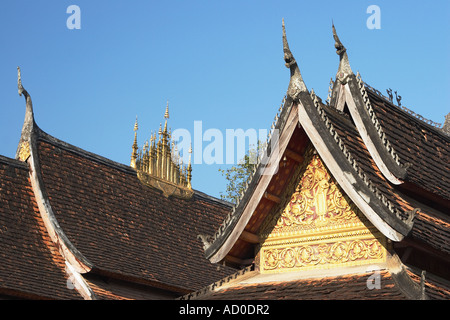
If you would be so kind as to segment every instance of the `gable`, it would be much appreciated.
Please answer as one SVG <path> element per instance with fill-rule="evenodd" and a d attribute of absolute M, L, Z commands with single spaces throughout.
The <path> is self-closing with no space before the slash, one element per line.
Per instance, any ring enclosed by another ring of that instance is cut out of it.
<path fill-rule="evenodd" d="M 261 273 L 289 272 L 294 271 L 340 267 L 378 264 L 386 261 L 386 239 L 365 217 L 343 192 L 315 151 L 311 147 L 307 153 L 304 163 L 300 166 L 286 191 L 286 199 L 263 224 L 259 236 L 263 239 L 257 260 Z"/>

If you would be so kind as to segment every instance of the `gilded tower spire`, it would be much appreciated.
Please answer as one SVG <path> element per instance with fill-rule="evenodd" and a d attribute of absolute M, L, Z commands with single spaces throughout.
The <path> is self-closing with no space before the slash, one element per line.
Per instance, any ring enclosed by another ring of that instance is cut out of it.
<path fill-rule="evenodd" d="M 150 141 L 146 141 L 140 153 L 138 153 L 137 138 L 136 132 L 137 130 L 137 121 L 135 127 L 135 140 L 133 144 L 132 165 L 136 170 L 138 174 L 138 178 L 146 185 L 162 190 L 167 197 L 173 195 L 185 198 L 190 198 L 193 194 L 191 183 L 192 172 L 191 157 L 189 155 L 189 164 L 186 168 L 179 162 L 181 158 L 178 153 L 177 147 L 171 136 L 171 129 L 168 129 L 169 109 L 169 104 L 167 100 L 164 116 L 164 130 L 161 122 L 158 131 L 159 139 L 156 133 L 151 133 Z M 188 151 L 192 154 L 192 146 Z"/>
<path fill-rule="evenodd" d="M 132 147 L 131 163 L 130 166 L 136 169 L 136 161 L 138 157 L 138 149 L 137 138 L 138 124 L 138 120 L 136 115 L 136 119 L 134 127 L 134 141 Z"/>
<path fill-rule="evenodd" d="M 192 188 L 191 184 L 192 172 L 191 158 L 192 152 L 192 145 L 191 143 L 189 150 L 189 161 L 187 169 L 187 187 L 191 189 Z"/>

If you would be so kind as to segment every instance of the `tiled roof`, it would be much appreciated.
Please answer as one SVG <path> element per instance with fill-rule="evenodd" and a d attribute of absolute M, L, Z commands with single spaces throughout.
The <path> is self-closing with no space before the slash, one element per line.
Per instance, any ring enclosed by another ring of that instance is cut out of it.
<path fill-rule="evenodd" d="M 396 286 L 394 281 L 389 271 L 384 270 L 379 272 L 379 289 L 375 285 L 372 290 L 368 288 L 367 283 L 368 279 L 372 283 L 369 277 L 373 276 L 374 272 L 353 274 L 331 277 L 274 282 L 270 282 L 251 284 L 245 284 L 243 283 L 217 289 L 198 296 L 192 299 L 205 300 L 263 300 L 267 299 L 272 300 L 367 300 L 371 299 L 384 300 L 402 300 L 407 298 Z"/>
<path fill-rule="evenodd" d="M 330 106 L 322 105 L 323 110 L 326 112 L 328 119 L 332 124 L 336 132 L 352 157 L 375 188 L 398 209 L 402 212 L 408 211 L 414 209 L 407 202 L 397 195 L 397 192 L 392 184 L 390 184 L 377 167 L 361 137 L 358 131 L 350 119 L 349 115 L 343 113 Z"/>
<path fill-rule="evenodd" d="M 412 116 L 370 90 L 367 90 L 369 98 L 376 116 L 379 120 L 380 124 L 388 139 L 399 156 L 400 160 L 403 164 L 409 163 L 408 174 L 408 180 L 423 188 L 448 200 L 450 199 L 450 138 L 438 129 Z"/>
<path fill-rule="evenodd" d="M 0 156 L 0 287 L 0 295 L 30 299 L 82 299 L 76 290 L 68 288 L 67 283 L 68 277 L 65 271 L 65 262 L 48 235 L 37 206 L 28 175 L 28 166 L 22 162 Z"/>
<path fill-rule="evenodd" d="M 328 119 L 333 125 L 336 131 L 350 153 L 359 166 L 384 197 L 392 203 L 402 212 L 413 210 L 417 207 L 418 209 L 413 227 L 411 231 L 411 236 L 424 242 L 429 244 L 435 248 L 448 254 L 450 249 L 450 217 L 440 214 L 436 214 L 434 210 L 419 203 L 412 203 L 411 198 L 407 197 L 386 180 L 374 162 L 348 114 L 338 111 L 332 107 L 323 105 L 322 107 L 326 111 Z M 441 159 L 435 161 L 441 161 L 448 166 L 448 161 Z M 439 180 L 437 171 L 434 171 L 435 179 Z M 440 175 L 440 177 L 447 175 L 443 171 Z M 442 154 L 446 152 L 435 152 L 435 154 Z M 416 120 L 409 119 L 410 124 Z M 422 165 L 416 164 L 410 168 Z M 399 108 L 395 107 L 397 111 L 401 111 Z M 445 182 L 445 177 L 440 180 Z"/>
<path fill-rule="evenodd" d="M 198 289 L 234 271 L 227 268 L 211 264 L 203 255 L 202 243 L 196 236 L 200 234 L 212 234 L 231 207 L 198 192 L 189 200 L 172 197 L 166 198 L 161 191 L 144 186 L 138 179 L 135 171 L 129 167 L 117 164 L 61 142 L 42 133 L 38 146 L 38 151 L 45 188 L 58 223 L 73 245 L 94 265 L 93 272 L 104 273 L 129 280 L 185 292 Z"/>

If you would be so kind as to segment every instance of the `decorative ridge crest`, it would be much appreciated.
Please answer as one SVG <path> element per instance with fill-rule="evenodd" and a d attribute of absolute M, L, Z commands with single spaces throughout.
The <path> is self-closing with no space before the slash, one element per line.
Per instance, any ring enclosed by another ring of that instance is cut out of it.
<path fill-rule="evenodd" d="M 390 154 L 394 160 L 397 165 L 404 168 L 407 167 L 402 165 L 398 156 L 383 130 L 381 125 L 378 120 L 373 109 L 366 91 L 364 82 L 363 82 L 358 71 L 356 78 L 359 88 L 361 94 L 363 98 L 364 104 L 370 116 L 371 121 L 375 127 L 378 135 L 381 140 L 383 145 Z"/>
<path fill-rule="evenodd" d="M 344 155 L 347 160 L 353 168 L 356 173 L 371 191 L 385 206 L 392 213 L 400 220 L 404 223 L 409 227 L 412 227 L 413 222 L 415 215 L 415 211 L 404 212 L 401 210 L 385 196 L 369 178 L 366 174 L 361 168 L 348 149 L 331 122 L 319 102 L 314 92 L 310 93 L 314 105 L 317 110 L 319 115 L 325 124 L 331 135 Z"/>
<path fill-rule="evenodd" d="M 306 92 L 307 90 L 306 86 L 301 75 L 298 65 L 289 47 L 286 35 L 284 20 L 282 18 L 282 27 L 283 33 L 282 37 L 283 41 L 283 50 L 284 54 L 285 66 L 290 69 L 290 80 L 287 92 L 287 95 L 294 100 L 298 100 L 300 92 Z"/>
<path fill-rule="evenodd" d="M 157 189 L 162 190 L 165 196 L 175 196 L 183 198 L 191 198 L 194 193 L 191 183 L 192 173 L 191 157 L 192 147 L 189 148 L 189 160 L 188 165 L 183 165 L 183 161 L 178 152 L 177 146 L 172 139 L 170 129 L 167 128 L 167 121 L 169 117 L 169 106 L 167 102 L 166 110 L 164 115 L 165 121 L 164 129 L 160 126 L 158 133 L 159 139 L 156 134 L 151 134 L 150 141 L 146 141 L 140 151 L 137 141 L 138 122 L 136 117 L 134 129 L 134 139 L 132 147 L 131 163 L 130 164 L 137 172 L 138 177 L 144 184 Z"/>
<path fill-rule="evenodd" d="M 392 94 L 392 90 L 390 89 L 386 90 L 389 95 L 389 98 L 384 95 L 378 90 L 373 87 L 367 83 L 361 80 L 361 76 L 360 76 L 359 72 L 358 72 L 356 77 L 362 82 L 365 88 L 369 90 L 374 94 L 390 103 L 391 105 L 396 107 L 407 113 L 412 116 L 416 119 L 436 129 L 443 131 L 444 124 L 436 122 L 435 122 L 420 115 L 408 108 L 403 105 L 395 105 L 393 102 L 393 98 L 391 98 Z"/>
<path fill-rule="evenodd" d="M 353 72 L 350 66 L 349 59 L 348 60 L 347 50 L 340 40 L 336 32 L 336 30 L 333 22 L 332 25 L 333 37 L 335 41 L 336 54 L 337 52 L 338 56 L 339 54 L 340 60 L 338 71 L 336 75 L 336 79 L 340 81 L 339 82 L 343 84 L 347 83 L 348 79 L 348 78 Z"/>

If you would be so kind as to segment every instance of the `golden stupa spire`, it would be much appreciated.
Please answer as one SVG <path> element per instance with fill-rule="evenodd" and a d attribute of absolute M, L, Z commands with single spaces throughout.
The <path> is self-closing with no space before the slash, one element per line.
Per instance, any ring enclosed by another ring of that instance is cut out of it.
<path fill-rule="evenodd" d="M 136 162 L 138 155 L 138 149 L 137 138 L 138 124 L 138 120 L 136 115 L 136 119 L 134 127 L 134 141 L 132 147 L 131 164 L 130 162 L 131 167 L 135 168 L 136 170 Z"/>
<path fill-rule="evenodd" d="M 167 101 L 166 109 L 165 112 L 164 117 L 165 121 L 164 130 L 163 132 L 166 136 L 167 134 L 167 124 L 169 117 L 169 101 Z"/>
<path fill-rule="evenodd" d="M 167 101 L 164 117 L 164 130 L 161 122 L 157 133 L 151 133 L 150 140 L 146 141 L 141 152 L 138 153 L 137 138 L 137 119 L 135 126 L 135 140 L 133 144 L 133 151 L 132 155 L 131 166 L 136 169 L 139 179 L 145 184 L 163 191 L 166 196 L 175 195 L 184 198 L 190 198 L 193 193 L 191 184 L 192 170 L 191 160 L 192 146 L 189 149 L 189 162 L 188 166 L 183 166 L 182 159 L 179 154 L 176 143 L 171 136 L 171 129 L 168 129 L 169 109 L 169 102 Z"/>
<path fill-rule="evenodd" d="M 190 189 L 192 189 L 191 181 L 192 175 L 192 166 L 191 162 L 192 150 L 192 145 L 191 143 L 189 150 L 189 161 L 187 169 L 187 187 Z"/>

